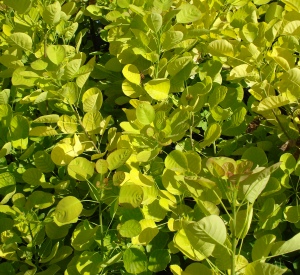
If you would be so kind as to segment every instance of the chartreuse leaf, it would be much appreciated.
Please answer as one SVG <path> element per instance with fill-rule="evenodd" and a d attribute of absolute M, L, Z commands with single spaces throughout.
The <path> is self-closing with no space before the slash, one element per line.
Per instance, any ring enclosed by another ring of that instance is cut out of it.
<path fill-rule="evenodd" d="M 146 271 L 147 269 L 147 257 L 144 252 L 140 249 L 138 248 L 133 247 L 126 249 L 123 255 L 123 260 L 125 269 L 128 273 L 133 274 L 138 274 Z"/>
<path fill-rule="evenodd" d="M 191 4 L 187 3 L 184 3 L 179 7 L 180 11 L 176 16 L 177 23 L 190 23 L 199 20 L 201 17 L 201 13 L 199 9 L 195 6 Z"/>
<path fill-rule="evenodd" d="M 173 31 L 169 30 L 169 31 L 163 33 L 161 37 L 162 46 L 163 50 L 169 50 L 175 47 L 178 43 L 182 41 L 183 37 L 183 33 L 180 31 Z"/>
<path fill-rule="evenodd" d="M 16 32 L 17 33 L 13 33 L 9 38 L 13 43 L 14 44 L 24 50 L 26 50 L 31 51 L 32 47 L 32 41 L 31 37 L 27 34 L 26 33 Z"/>
<path fill-rule="evenodd" d="M 144 219 L 140 221 L 141 229 L 142 227 L 142 232 L 137 236 L 132 238 L 132 243 L 135 244 L 139 244 L 146 245 L 150 243 L 159 232 L 159 230 L 153 219 Z"/>
<path fill-rule="evenodd" d="M 45 182 L 45 178 L 44 175 L 39 169 L 35 168 L 30 168 L 26 170 L 22 175 L 23 180 L 27 183 L 31 185 L 37 186 L 41 184 L 43 182 Z"/>
<path fill-rule="evenodd" d="M 56 24 L 60 21 L 61 13 L 61 6 L 59 2 L 57 1 L 45 7 L 43 12 L 42 15 L 42 16 L 44 20 L 47 24 L 52 25 Z"/>
<path fill-rule="evenodd" d="M 11 142 L 7 142 L 9 143 L 5 143 L 1 149 L 0 152 L 0 158 L 2 158 L 9 154 L 11 150 Z"/>
<path fill-rule="evenodd" d="M 166 269 L 167 265 L 170 263 L 171 259 L 171 257 L 169 251 L 166 249 L 156 249 L 151 252 L 149 258 L 148 269 L 153 272 L 158 272 Z"/>
<path fill-rule="evenodd" d="M 114 170 L 118 168 L 124 164 L 128 160 L 132 153 L 132 150 L 128 148 L 124 149 L 118 149 L 114 151 L 107 157 L 108 169 L 110 170 Z"/>
<path fill-rule="evenodd" d="M 136 116 L 139 122 L 143 124 L 144 125 L 148 125 L 152 123 L 154 121 L 155 117 L 155 111 L 151 104 L 148 102 L 142 102 L 137 106 L 136 111 Z"/>
<path fill-rule="evenodd" d="M 63 143 L 62 144 L 58 144 L 52 149 L 51 154 L 51 158 L 53 162 L 57 165 L 62 166 L 69 164 L 73 159 L 76 156 L 74 152 L 73 146 L 69 144 Z"/>
<path fill-rule="evenodd" d="M 50 222 L 45 224 L 45 231 L 47 235 L 50 239 L 59 239 L 65 237 L 68 233 L 69 229 L 69 225 L 65 225 L 59 226 L 54 222 Z"/>
<path fill-rule="evenodd" d="M 80 59 L 74 59 L 70 61 L 66 65 L 64 73 L 64 78 L 65 76 L 66 80 L 70 80 L 77 76 L 77 74 L 81 65 L 82 60 Z"/>
<path fill-rule="evenodd" d="M 40 170 L 45 173 L 51 172 L 53 171 L 55 166 L 52 160 L 51 161 L 51 156 L 45 151 L 37 151 L 34 155 L 35 166 Z"/>
<path fill-rule="evenodd" d="M 246 236 L 250 227 L 252 221 L 253 213 L 253 205 L 249 205 L 246 210 L 241 210 L 237 212 L 235 229 L 236 233 L 236 236 L 240 239 L 244 239 Z M 232 224 L 232 220 L 230 224 L 231 230 L 232 231 L 233 229 Z"/>
<path fill-rule="evenodd" d="M 79 92 L 78 90 L 78 86 L 73 82 L 69 82 L 62 86 L 62 88 L 61 93 L 70 105 L 71 104 L 75 104 L 77 101 Z"/>
<path fill-rule="evenodd" d="M 131 64 L 126 64 L 128 65 L 125 65 L 122 71 L 122 72 L 124 76 L 128 81 L 137 85 L 139 85 L 141 81 L 140 74 L 139 70 L 138 69 L 135 65 Z"/>
<path fill-rule="evenodd" d="M 144 86 L 145 89 L 149 96 L 154 99 L 160 101 L 167 99 L 170 89 L 170 80 L 165 78 L 162 78 L 158 79 L 154 79 L 147 82 Z"/>
<path fill-rule="evenodd" d="M 89 89 L 83 94 L 82 98 L 83 106 L 83 110 L 86 112 L 95 112 L 99 111 L 102 105 L 103 101 L 103 97 L 101 92 L 99 88 L 94 87 Z"/>
<path fill-rule="evenodd" d="M 28 120 L 24 117 L 20 115 L 17 115 L 12 118 L 9 126 L 10 128 L 12 146 L 18 149 L 27 149 L 29 130 L 29 124 Z"/>
<path fill-rule="evenodd" d="M 99 274 L 102 268 L 101 269 L 100 262 L 101 264 L 103 258 L 101 254 L 97 251 L 85 251 L 81 253 L 79 257 L 75 262 L 76 267 L 76 271 L 80 274 L 84 274 L 95 275 Z M 74 274 L 74 271 L 73 271 L 69 273 L 69 275 Z"/>
<path fill-rule="evenodd" d="M 127 185 L 121 186 L 120 190 L 119 199 L 119 204 L 122 206 L 129 208 L 134 208 L 139 207 L 143 200 L 143 190 L 140 186 L 131 184 L 130 186 L 129 184 Z"/>
<path fill-rule="evenodd" d="M 142 228 L 140 224 L 137 220 L 129 220 L 122 224 L 121 225 L 119 229 L 119 232 L 122 237 L 131 238 L 136 236 L 140 234 L 142 230 Z"/>
<path fill-rule="evenodd" d="M 241 159 L 245 159 L 250 161 L 252 162 L 254 167 L 259 166 L 266 166 L 268 162 L 268 160 L 264 150 L 258 147 L 250 147 L 252 148 L 248 148 L 243 154 Z"/>
<path fill-rule="evenodd" d="M 253 245 L 251 256 L 252 254 L 252 260 L 254 261 L 259 260 L 268 256 L 271 250 L 271 248 L 273 244 L 276 239 L 276 236 L 271 234 L 266 234 L 255 241 L 254 246 Z"/>
<path fill-rule="evenodd" d="M 208 49 L 211 54 L 217 56 L 233 56 L 234 54 L 234 50 L 232 44 L 231 44 L 226 40 L 215 40 L 208 44 Z"/>
<path fill-rule="evenodd" d="M 276 265 L 274 265 L 262 262 L 257 261 L 249 264 L 245 266 L 244 273 L 246 275 L 260 275 L 273 274 L 280 275 L 286 272 L 287 270 L 286 268 L 284 269 Z"/>
<path fill-rule="evenodd" d="M 176 172 L 186 172 L 184 171 L 188 170 L 188 161 L 184 153 L 178 150 L 174 150 L 168 154 L 165 160 L 165 166 L 166 168 Z"/>
<path fill-rule="evenodd" d="M 2 198 L 0 204 L 6 204 L 9 200 L 14 194 L 16 190 L 16 183 L 15 178 L 12 173 L 7 172 L 5 172 L 0 174 L 0 194 Z"/>
<path fill-rule="evenodd" d="M 298 12 L 300 12 L 300 3 L 296 0 L 283 0 L 282 2 L 284 3 L 290 8 Z"/>
<path fill-rule="evenodd" d="M 292 35 L 299 36 L 300 34 L 300 20 L 294 20 L 296 21 L 292 21 L 288 23 L 284 26 L 283 33 L 286 35 Z"/>
<path fill-rule="evenodd" d="M 298 233 L 290 239 L 286 241 L 280 241 L 273 244 L 271 251 L 273 256 L 283 255 L 289 253 L 299 250 L 300 250 L 300 233 Z"/>
<path fill-rule="evenodd" d="M 100 160 L 97 160 L 95 167 L 97 172 L 100 174 L 104 174 L 108 172 L 108 165 L 107 161 L 103 159 L 98 159 Z"/>
<path fill-rule="evenodd" d="M 182 274 L 183 275 L 193 275 L 197 274 L 206 275 L 214 275 L 213 271 L 203 264 L 199 263 L 193 263 L 189 265 L 188 265 Z"/>
<path fill-rule="evenodd" d="M 47 56 L 51 62 L 52 62 L 56 65 L 58 65 L 64 60 L 66 56 L 66 52 L 64 47 L 60 45 L 49 45 L 46 50 Z"/>
<path fill-rule="evenodd" d="M 173 76 L 177 75 L 179 73 L 183 70 L 183 68 L 187 66 L 192 60 L 191 56 L 184 56 L 179 58 L 178 58 L 173 61 L 169 62 L 167 66 L 167 70 L 170 75 Z"/>
<path fill-rule="evenodd" d="M 1 104 L 0 107 L 0 122 L 4 127 L 9 125 L 11 121 L 13 114 L 13 112 L 11 106 L 7 104 Z"/>
<path fill-rule="evenodd" d="M 38 118 L 31 122 L 36 123 L 56 123 L 59 119 L 59 115 L 55 114 L 50 114 L 52 115 L 46 115 L 38 117 Z"/>
<path fill-rule="evenodd" d="M 86 159 L 82 157 L 77 157 L 68 164 L 68 174 L 73 178 L 80 181 L 85 181 L 92 177 L 94 173 L 94 163 L 93 163 Z"/>
<path fill-rule="evenodd" d="M 216 106 L 225 99 L 227 91 L 227 88 L 224 86 L 217 86 L 210 94 L 208 100 L 208 102 L 210 106 L 210 108 L 214 108 Z"/>
<path fill-rule="evenodd" d="M 185 153 L 185 156 L 187 160 L 188 164 L 188 170 L 196 174 L 200 173 L 201 169 L 201 160 L 200 155 L 193 151 L 189 151 Z"/>
<path fill-rule="evenodd" d="M 284 97 L 280 95 L 278 96 L 269 96 L 261 101 L 258 106 L 257 108 L 257 112 L 263 112 L 273 110 L 279 107 L 289 104 L 289 100 L 284 98 Z"/>
<path fill-rule="evenodd" d="M 40 209 L 44 209 L 49 207 L 53 205 L 55 201 L 55 196 L 50 193 L 45 192 L 41 191 L 34 191 L 33 193 L 29 195 L 26 204 L 26 208 L 29 209 L 36 208 Z"/>
<path fill-rule="evenodd" d="M 92 133 L 97 133 L 97 131 L 100 131 L 100 124 L 103 118 L 102 117 L 101 113 L 98 111 L 96 112 L 87 112 L 84 116 L 82 122 L 82 124 L 86 131 Z"/>
<path fill-rule="evenodd" d="M 298 205 L 296 206 L 286 206 L 285 210 L 284 211 L 284 216 L 287 221 L 291 223 L 297 223 L 300 219 L 300 206 Z"/>
<path fill-rule="evenodd" d="M 287 174 L 291 174 L 295 169 L 296 165 L 296 160 L 292 154 L 290 153 L 285 153 L 281 155 L 280 160 L 281 164 L 280 167 L 283 171 L 289 173 Z"/>
<path fill-rule="evenodd" d="M 60 130 L 64 133 L 72 134 L 76 132 L 77 132 L 77 128 L 78 124 L 75 116 L 62 115 L 59 119 L 57 123 L 58 126 Z"/>
<path fill-rule="evenodd" d="M 179 249 L 182 253 L 190 259 L 197 261 L 200 261 L 211 255 L 215 246 L 214 244 L 203 242 L 202 243 L 201 251 L 198 250 L 193 247 L 190 240 L 187 236 L 187 235 L 183 229 L 181 229 L 176 233 L 174 237 L 174 241 L 175 247 Z M 198 242 L 198 246 L 201 241 L 197 240 Z M 201 253 L 204 249 L 205 254 Z"/>
<path fill-rule="evenodd" d="M 53 136 L 58 135 L 57 131 L 54 128 L 46 126 L 38 126 L 33 128 L 32 128 L 29 133 L 29 136 Z"/>
<path fill-rule="evenodd" d="M 220 125 L 216 123 L 211 123 L 205 132 L 204 136 L 204 140 L 203 141 L 199 143 L 199 147 L 202 148 L 203 148 L 210 145 L 220 137 L 221 133 L 221 129 Z"/>
<path fill-rule="evenodd" d="M 243 194 L 247 200 L 251 203 L 254 203 L 255 201 L 264 189 L 266 186 L 269 180 L 270 176 L 275 170 L 279 168 L 280 164 L 281 163 L 277 163 L 256 173 L 252 174 L 239 184 L 242 184 L 242 190 Z"/>
<path fill-rule="evenodd" d="M 186 227 L 185 231 L 191 234 L 188 234 L 189 239 L 193 234 L 194 243 L 190 238 L 190 241 L 192 241 L 192 245 L 197 249 L 202 247 L 197 245 L 197 241 L 199 238 L 199 240 L 214 244 L 224 244 L 225 240 L 226 240 L 227 234 L 226 227 L 223 221 L 219 216 L 215 215 L 211 215 L 204 218 L 197 222 L 195 222 L 189 223 Z"/>
<path fill-rule="evenodd" d="M 75 250 L 80 251 L 88 250 L 90 246 L 91 246 L 95 239 L 96 233 L 98 229 L 98 226 L 93 227 L 88 221 L 89 220 L 84 220 L 84 221 L 78 224 L 73 232 L 71 240 L 71 244 L 72 246 Z"/>
<path fill-rule="evenodd" d="M 78 218 L 82 211 L 83 207 L 82 203 L 75 197 L 73 196 L 67 196 L 60 200 L 55 209 L 54 214 L 54 221 L 62 224 L 66 224 L 76 222 Z"/>
<path fill-rule="evenodd" d="M 124 80 L 122 84 L 122 90 L 125 95 L 131 98 L 137 98 L 142 95 L 146 93 L 145 92 L 141 86 L 137 84 L 131 82 L 127 80 Z"/>
<path fill-rule="evenodd" d="M 30 8 L 32 4 L 33 0 L 3 0 L 4 4 L 12 8 L 20 14 L 23 14 L 27 12 Z"/>
<path fill-rule="evenodd" d="M 155 33 L 157 33 L 160 29 L 162 26 L 162 16 L 160 14 L 152 12 L 153 13 L 148 14 L 144 17 L 144 21 L 150 29 L 151 30 Z"/>

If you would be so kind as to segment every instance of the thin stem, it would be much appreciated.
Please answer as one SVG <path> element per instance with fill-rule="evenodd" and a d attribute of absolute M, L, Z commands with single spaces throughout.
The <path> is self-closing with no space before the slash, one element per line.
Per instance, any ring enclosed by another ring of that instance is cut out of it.
<path fill-rule="evenodd" d="M 237 190 L 234 186 L 233 188 L 233 192 L 232 209 L 232 235 L 232 250 L 231 275 L 235 275 L 235 270 L 236 260 L 235 256 L 236 252 L 236 244 L 237 246 L 236 237 L 236 221 L 237 217 L 236 204 L 237 194 L 238 188 Z"/>
<path fill-rule="evenodd" d="M 79 123 L 83 130 L 86 136 L 93 145 L 98 154 L 101 154 L 101 151 L 99 150 L 94 142 L 86 130 L 83 124 L 79 114 L 76 107 L 74 109 L 74 106 L 70 104 L 71 107 L 75 114 L 77 119 L 78 119 Z"/>

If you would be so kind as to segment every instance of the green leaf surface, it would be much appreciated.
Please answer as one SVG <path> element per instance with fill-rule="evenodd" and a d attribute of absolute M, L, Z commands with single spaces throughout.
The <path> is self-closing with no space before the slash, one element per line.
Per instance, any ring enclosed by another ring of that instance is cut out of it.
<path fill-rule="evenodd" d="M 82 157 L 78 157 L 74 159 L 68 164 L 68 174 L 73 178 L 80 181 L 85 181 L 89 179 L 93 176 L 94 172 L 94 164 L 86 159 Z"/>
<path fill-rule="evenodd" d="M 83 208 L 82 204 L 76 197 L 72 196 L 67 196 L 65 197 L 59 201 L 55 209 L 54 214 L 55 218 L 55 222 L 57 221 L 60 223 L 70 223 L 77 219 L 81 213 Z"/>
<path fill-rule="evenodd" d="M 136 111 L 136 116 L 139 122 L 143 124 L 144 125 L 148 125 L 152 123 L 154 121 L 155 117 L 155 111 L 151 104 L 147 102 L 142 102 L 137 106 Z"/>
<path fill-rule="evenodd" d="M 160 101 L 167 99 L 169 94 L 170 88 L 170 80 L 165 78 L 161 78 L 163 79 L 154 79 L 147 82 L 144 86 L 145 89 L 149 96 L 154 99 Z"/>
<path fill-rule="evenodd" d="M 131 155 L 132 154 L 132 150 L 130 149 L 117 149 L 117 150 L 113 152 L 107 157 L 108 169 L 110 170 L 114 170 L 118 168 L 124 164 Z"/>
<path fill-rule="evenodd" d="M 31 51 L 33 43 L 31 38 L 28 34 L 19 32 L 15 32 L 17 33 L 14 33 L 9 37 L 12 42 L 17 46 L 24 50 L 26 50 Z"/>
<path fill-rule="evenodd" d="M 137 248 L 133 247 L 134 248 L 130 248 L 126 249 L 123 255 L 123 259 L 125 270 L 129 273 L 134 274 L 138 274 L 146 271 L 147 269 L 147 257 L 143 251 Z"/>
<path fill-rule="evenodd" d="M 142 230 L 141 226 L 139 222 L 135 220 L 129 220 L 120 226 L 119 232 L 122 237 L 131 238 L 136 236 L 140 234 Z"/>

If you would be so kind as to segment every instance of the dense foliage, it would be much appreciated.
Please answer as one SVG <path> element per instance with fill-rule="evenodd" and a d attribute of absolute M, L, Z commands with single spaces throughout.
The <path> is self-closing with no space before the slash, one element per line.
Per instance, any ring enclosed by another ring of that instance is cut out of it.
<path fill-rule="evenodd" d="M 0 7 L 0 122 L 0 275 L 38 275 L 155 274 L 193 275 L 234 274 L 257 275 L 300 274 L 300 223 L 299 189 L 300 161 L 299 157 L 300 93 L 299 45 L 300 31 L 300 0 L 294 0 L 88 0 L 0 0 Z"/>

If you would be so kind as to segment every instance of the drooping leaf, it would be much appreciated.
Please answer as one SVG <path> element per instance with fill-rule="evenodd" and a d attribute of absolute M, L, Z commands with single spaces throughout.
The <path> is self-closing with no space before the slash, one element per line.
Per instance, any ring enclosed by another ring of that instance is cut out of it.
<path fill-rule="evenodd" d="M 268 235 L 265 235 L 256 240 L 252 249 L 252 260 L 255 261 L 260 259 L 263 257 L 267 257 L 269 254 L 271 250 L 272 245 L 276 239 L 276 236 L 271 234 L 266 234 Z"/>
<path fill-rule="evenodd" d="M 204 136 L 204 140 L 203 141 L 199 143 L 199 147 L 202 148 L 203 148 L 210 145 L 220 137 L 221 133 L 221 128 L 219 124 L 215 123 L 212 124 L 211 123 L 205 132 Z"/>

